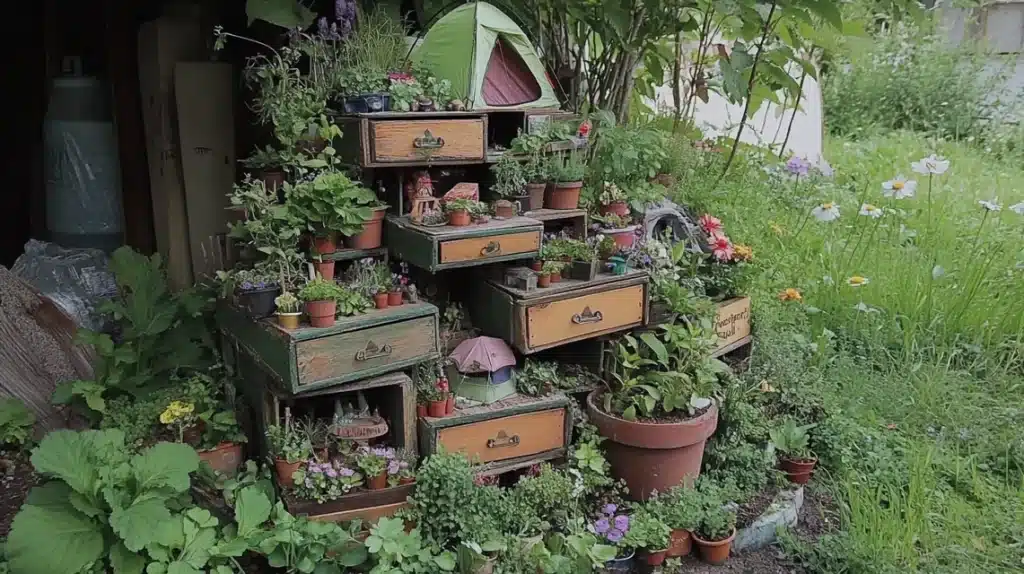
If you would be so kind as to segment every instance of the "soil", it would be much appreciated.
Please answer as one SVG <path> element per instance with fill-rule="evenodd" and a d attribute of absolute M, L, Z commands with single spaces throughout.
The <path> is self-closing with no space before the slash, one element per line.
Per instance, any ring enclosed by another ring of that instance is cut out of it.
<path fill-rule="evenodd" d="M 12 455 L 0 452 L 0 539 L 5 538 L 16 515 L 29 491 L 36 484 L 36 478 L 26 454 L 20 453 Z"/>
<path fill-rule="evenodd" d="M 769 486 L 750 500 L 742 504 L 737 511 L 737 528 L 743 528 L 753 523 L 771 504 L 780 489 L 775 486 Z"/>

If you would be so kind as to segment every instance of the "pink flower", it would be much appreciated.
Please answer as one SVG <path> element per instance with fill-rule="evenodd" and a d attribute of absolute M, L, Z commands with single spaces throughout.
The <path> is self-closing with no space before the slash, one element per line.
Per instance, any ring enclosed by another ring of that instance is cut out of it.
<path fill-rule="evenodd" d="M 710 235 L 717 235 L 721 234 L 723 227 L 721 221 L 717 218 L 708 214 L 704 214 L 699 219 L 699 224 L 706 233 Z"/>
<path fill-rule="evenodd" d="M 388 79 L 395 82 L 406 83 L 410 83 L 415 82 L 415 78 L 411 74 L 399 72 L 392 72 L 388 74 Z"/>
<path fill-rule="evenodd" d="M 732 242 L 727 236 L 715 234 L 710 237 L 709 242 L 714 257 L 719 261 L 726 262 L 732 260 L 734 253 L 734 248 Z"/>

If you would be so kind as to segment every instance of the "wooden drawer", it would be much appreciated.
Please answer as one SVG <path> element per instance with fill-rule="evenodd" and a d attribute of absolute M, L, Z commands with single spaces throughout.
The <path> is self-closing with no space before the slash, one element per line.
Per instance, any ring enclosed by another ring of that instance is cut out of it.
<path fill-rule="evenodd" d="M 485 463 L 533 455 L 563 447 L 565 430 L 564 424 L 565 416 L 564 408 L 544 411 L 479 422 L 442 430 L 438 434 L 438 444 L 450 452 L 463 452 L 474 462 Z"/>
<path fill-rule="evenodd" d="M 485 158 L 485 124 L 482 118 L 466 119 L 398 120 L 371 120 L 369 124 L 371 147 L 371 161 L 383 163 L 396 163 L 418 161 L 481 160 Z"/>
<path fill-rule="evenodd" d="M 536 305 L 527 308 L 526 313 L 528 345 L 532 348 L 548 346 L 558 342 L 575 340 L 596 333 L 619 329 L 642 323 L 644 318 L 645 298 L 645 285 L 634 285 L 628 287 Z"/>
<path fill-rule="evenodd" d="M 440 246 L 440 264 L 478 260 L 482 260 L 509 255 L 533 252 L 539 250 L 541 239 L 540 230 L 489 237 L 478 237 L 442 242 Z"/>
<path fill-rule="evenodd" d="M 371 371 L 392 364 L 405 362 L 426 356 L 437 351 L 435 335 L 437 326 L 433 317 L 424 317 L 413 320 L 300 342 L 296 346 L 299 387 L 302 387 L 351 375 L 357 376 L 364 371 Z"/>

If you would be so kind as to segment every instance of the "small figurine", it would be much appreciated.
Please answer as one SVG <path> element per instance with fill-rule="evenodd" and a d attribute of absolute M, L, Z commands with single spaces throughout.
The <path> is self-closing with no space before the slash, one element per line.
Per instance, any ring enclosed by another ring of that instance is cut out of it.
<path fill-rule="evenodd" d="M 422 96 L 417 99 L 418 107 L 419 112 L 436 112 L 437 108 L 435 103 L 432 99 Z"/>
<path fill-rule="evenodd" d="M 448 105 L 448 111 L 465 111 L 466 108 L 464 103 L 460 100 L 455 99 L 451 101 Z"/>

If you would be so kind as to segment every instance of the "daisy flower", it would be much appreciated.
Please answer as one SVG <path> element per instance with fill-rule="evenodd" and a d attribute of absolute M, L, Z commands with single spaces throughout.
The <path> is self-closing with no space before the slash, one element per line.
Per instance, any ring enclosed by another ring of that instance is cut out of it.
<path fill-rule="evenodd" d="M 730 261 L 734 255 L 734 246 L 727 236 L 721 235 L 712 235 L 709 241 L 709 244 L 712 250 L 712 255 L 718 260 L 724 262 Z"/>
<path fill-rule="evenodd" d="M 1024 215 L 1024 202 L 1020 202 L 1009 207 L 1009 209 L 1019 215 Z"/>
<path fill-rule="evenodd" d="M 871 204 L 865 203 L 861 206 L 859 213 L 862 216 L 868 216 L 872 218 L 880 218 L 883 214 L 883 210 L 880 208 Z"/>
<path fill-rule="evenodd" d="M 723 227 L 721 221 L 717 218 L 708 214 L 704 214 L 699 219 L 699 224 L 706 234 L 711 235 L 721 234 Z"/>
<path fill-rule="evenodd" d="M 802 296 L 801 292 L 797 289 L 793 288 L 787 288 L 779 293 L 778 296 L 779 300 L 784 302 L 787 301 L 802 301 Z"/>
<path fill-rule="evenodd" d="M 839 206 L 837 204 L 830 202 L 826 202 L 816 207 L 812 210 L 812 214 L 819 222 L 830 222 L 839 218 L 840 216 Z"/>
<path fill-rule="evenodd" d="M 907 180 L 902 174 L 898 174 L 894 179 L 887 181 L 882 184 L 883 192 L 883 196 L 898 199 L 903 199 L 915 196 L 917 184 L 916 180 Z"/>
<path fill-rule="evenodd" d="M 854 275 L 850 277 L 846 280 L 847 284 L 852 287 L 859 287 L 867 284 L 870 282 L 868 278 L 861 276 Z"/>
<path fill-rule="evenodd" d="M 993 212 L 997 212 L 1001 210 L 1001 207 L 998 203 L 998 198 L 994 198 L 991 200 L 979 200 L 978 203 L 984 208 L 988 211 Z"/>
<path fill-rule="evenodd" d="M 923 158 L 917 162 L 912 162 L 912 170 L 916 173 L 928 175 L 940 175 L 946 172 L 950 166 L 950 162 L 933 154 L 928 157 Z"/>

